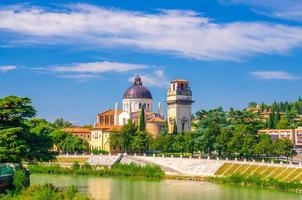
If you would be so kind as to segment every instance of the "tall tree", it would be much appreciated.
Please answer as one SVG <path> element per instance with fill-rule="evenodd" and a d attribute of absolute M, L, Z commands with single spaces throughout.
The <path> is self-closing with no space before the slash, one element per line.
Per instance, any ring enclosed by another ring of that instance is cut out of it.
<path fill-rule="evenodd" d="M 178 129 L 177 124 L 175 119 L 174 119 L 172 133 L 172 135 L 177 135 L 178 133 Z"/>
<path fill-rule="evenodd" d="M 0 163 L 10 162 L 19 163 L 26 154 L 28 147 L 27 141 L 23 138 L 23 129 L 19 127 L 17 128 L 11 128 L 0 130 Z"/>
<path fill-rule="evenodd" d="M 139 130 L 141 131 L 145 131 L 146 129 L 145 119 L 144 106 L 142 106 L 139 120 Z"/>
<path fill-rule="evenodd" d="M 120 139 L 121 145 L 120 143 L 121 147 L 125 150 L 126 153 L 131 148 L 131 144 L 133 141 L 135 135 L 137 131 L 137 127 L 136 126 L 133 122 L 133 121 L 129 119 L 127 124 L 123 126 L 120 133 L 121 137 L 121 141 Z"/>
<path fill-rule="evenodd" d="M 67 127 L 72 127 L 73 124 L 71 122 L 67 121 L 62 118 L 57 118 L 59 119 L 56 119 L 53 123 L 54 128 L 58 129 L 69 128 Z"/>
<path fill-rule="evenodd" d="M 0 132 L 1 130 L 0 138 L 1 136 L 0 145 L 0 156 L 2 161 L 9 162 L 21 162 L 21 160 L 25 160 L 31 163 L 31 162 L 43 160 L 44 161 L 48 160 L 52 158 L 52 156 L 49 150 L 51 144 L 51 140 L 48 135 L 48 133 L 42 131 L 42 129 L 34 129 L 37 125 L 39 126 L 46 121 L 41 120 L 31 121 L 29 119 L 35 116 L 36 111 L 31 105 L 31 101 L 29 98 L 25 97 L 7 96 L 9 97 L 0 98 Z"/>
<path fill-rule="evenodd" d="M 24 127 L 24 122 L 26 119 L 34 117 L 36 113 L 35 109 L 31 106 L 31 101 L 29 98 L 25 97 L 7 96 L 8 97 L 0 98 L 0 130 L 5 128 L 20 127 Z"/>
<path fill-rule="evenodd" d="M 132 147 L 134 151 L 139 151 L 137 152 L 143 153 L 148 150 L 151 144 L 151 137 L 149 133 L 145 130 L 145 131 L 138 130 L 138 131 L 136 135 L 132 144 Z"/>

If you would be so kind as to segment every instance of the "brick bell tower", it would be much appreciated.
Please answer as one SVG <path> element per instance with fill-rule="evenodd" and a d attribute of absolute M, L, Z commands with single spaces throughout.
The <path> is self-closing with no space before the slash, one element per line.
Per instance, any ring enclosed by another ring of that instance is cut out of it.
<path fill-rule="evenodd" d="M 167 110 L 168 128 L 169 134 L 173 132 L 174 123 L 176 122 L 178 132 L 187 132 L 191 131 L 191 125 L 192 103 L 194 102 L 192 99 L 192 92 L 189 86 L 189 82 L 185 80 L 180 80 L 179 79 L 171 81 L 169 91 L 168 89 L 167 96 Z"/>

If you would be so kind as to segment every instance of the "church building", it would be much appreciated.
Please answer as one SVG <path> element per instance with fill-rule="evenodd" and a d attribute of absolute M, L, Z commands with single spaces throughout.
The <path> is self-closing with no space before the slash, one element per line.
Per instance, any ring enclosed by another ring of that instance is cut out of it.
<path fill-rule="evenodd" d="M 97 121 L 95 125 L 96 127 L 101 126 L 121 126 L 125 125 L 128 121 L 130 119 L 138 125 L 141 109 L 144 108 L 145 112 L 146 126 L 147 131 L 153 136 L 151 137 L 156 137 L 160 133 L 161 129 L 165 126 L 165 122 L 164 115 L 162 109 L 161 103 L 158 104 L 157 112 L 153 112 L 153 100 L 151 92 L 143 85 L 141 78 L 137 76 L 132 84 L 123 94 L 122 106 L 121 109 L 116 101 L 114 110 L 109 109 L 97 115 Z"/>
<path fill-rule="evenodd" d="M 122 151 L 121 147 L 110 146 L 110 134 L 115 132 L 117 133 L 121 131 L 122 126 L 127 124 L 128 120 L 132 120 L 135 124 L 139 124 L 141 108 L 145 109 L 146 130 L 150 133 L 153 138 L 156 138 L 165 127 L 168 126 L 168 132 L 172 133 L 176 122 L 177 132 L 186 132 L 191 131 L 191 106 L 194 101 L 192 99 L 192 93 L 188 81 L 179 79 L 177 80 L 171 81 L 167 94 L 167 117 L 164 116 L 161 102 L 159 102 L 156 111 L 152 110 L 154 104 L 152 94 L 143 84 L 143 82 L 139 76 L 136 76 L 132 85 L 124 92 L 121 107 L 116 101 L 114 109 L 109 109 L 96 115 L 96 122 L 90 130 L 90 136 L 86 136 L 86 137 L 91 149 L 104 150 L 113 153 L 121 152 Z M 77 136 L 80 135 L 82 138 L 85 134 L 87 135 L 87 130 L 78 130 L 82 128 L 76 128 L 77 132 L 71 131 L 75 129 L 65 130 Z"/>

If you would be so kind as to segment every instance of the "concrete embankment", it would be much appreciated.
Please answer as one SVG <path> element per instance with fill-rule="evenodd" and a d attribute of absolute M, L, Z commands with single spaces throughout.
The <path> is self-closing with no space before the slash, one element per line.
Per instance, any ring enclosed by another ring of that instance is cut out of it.
<path fill-rule="evenodd" d="M 229 162 L 227 163 L 226 163 L 220 168 L 216 171 L 215 175 L 218 176 L 226 176 L 239 175 L 244 177 L 257 176 L 265 179 L 272 178 L 282 181 L 286 182 L 293 181 L 302 181 L 302 166 L 298 165 L 286 164 L 278 164 L 250 162 Z"/>
<path fill-rule="evenodd" d="M 87 162 L 91 165 L 110 168 L 115 163 L 127 164 L 134 163 L 141 165 L 152 164 L 160 166 L 167 176 L 177 179 L 182 179 L 186 177 L 191 180 L 194 177 L 225 176 L 238 175 L 249 177 L 253 175 L 265 178 L 273 178 L 282 181 L 302 181 L 302 165 L 288 164 L 276 164 L 272 163 L 240 161 L 222 160 L 216 160 L 192 158 L 166 157 L 144 156 L 116 155 L 88 155 L 82 156 L 79 155 L 75 156 L 61 156 L 58 158 L 58 162 L 52 164 L 59 164 L 64 167 L 71 167 L 73 162 L 72 161 L 78 160 L 83 162 L 81 163 Z M 61 161 L 70 161 L 69 163 L 59 162 Z"/>
<path fill-rule="evenodd" d="M 161 157 L 157 157 L 137 156 L 124 156 L 121 161 L 121 163 L 127 163 L 134 162 L 138 164 L 155 164 L 161 166 L 165 173 L 169 175 L 173 175 L 194 176 L 211 176 L 215 174 L 215 172 L 226 162 L 219 160 L 196 159 L 190 158 L 183 158 Z"/>

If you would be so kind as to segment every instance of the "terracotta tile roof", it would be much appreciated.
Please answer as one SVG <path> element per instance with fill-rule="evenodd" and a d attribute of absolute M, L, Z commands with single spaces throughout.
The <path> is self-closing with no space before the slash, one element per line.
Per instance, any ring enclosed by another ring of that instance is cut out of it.
<path fill-rule="evenodd" d="M 67 132 L 74 133 L 81 133 L 90 134 L 91 132 L 92 131 L 88 128 L 78 127 L 72 127 L 70 128 L 65 128 L 62 130 Z"/>
<path fill-rule="evenodd" d="M 166 121 L 163 119 L 158 117 L 154 117 L 146 121 L 150 123 L 155 122 L 163 123 Z"/>
<path fill-rule="evenodd" d="M 105 115 L 114 115 L 115 114 L 115 110 L 112 110 L 110 109 L 108 110 L 98 114 L 98 116 Z M 124 111 L 122 110 L 118 110 L 118 114 L 122 113 Z"/>
<path fill-rule="evenodd" d="M 98 125 L 92 128 L 93 129 L 95 130 L 96 129 L 101 129 L 107 131 L 118 131 L 116 132 L 121 131 L 122 126 L 116 125 Z"/>

